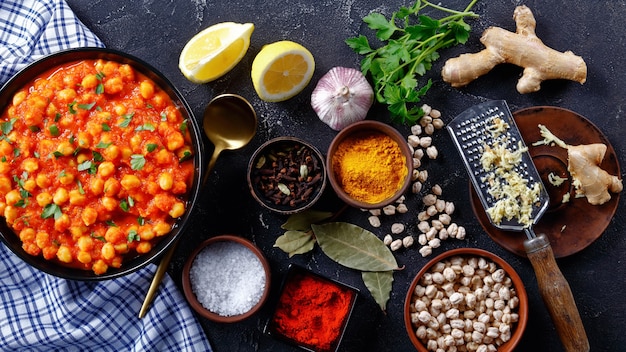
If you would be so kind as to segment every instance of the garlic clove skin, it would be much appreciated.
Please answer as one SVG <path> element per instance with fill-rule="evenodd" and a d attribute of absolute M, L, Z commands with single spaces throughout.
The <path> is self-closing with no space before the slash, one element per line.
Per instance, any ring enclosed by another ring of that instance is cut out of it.
<path fill-rule="evenodd" d="M 351 124 L 365 119 L 369 110 L 373 103 L 374 93 L 371 86 L 363 74 L 358 69 L 343 67 L 334 67 L 322 77 L 321 77 L 312 93 L 311 100 L 311 104 L 314 110 L 320 119 L 333 129 L 338 131 Z"/>

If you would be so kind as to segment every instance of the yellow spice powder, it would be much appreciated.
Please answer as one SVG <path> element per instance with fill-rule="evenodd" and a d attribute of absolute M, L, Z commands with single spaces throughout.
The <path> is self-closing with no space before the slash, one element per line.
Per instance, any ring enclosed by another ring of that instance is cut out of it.
<path fill-rule="evenodd" d="M 342 189 L 353 199 L 372 204 L 380 202 L 391 197 L 403 184 L 408 174 L 408 169 L 405 158 L 399 146 L 391 137 L 379 132 L 363 132 L 345 138 L 338 146 L 332 160 L 332 169 Z"/>

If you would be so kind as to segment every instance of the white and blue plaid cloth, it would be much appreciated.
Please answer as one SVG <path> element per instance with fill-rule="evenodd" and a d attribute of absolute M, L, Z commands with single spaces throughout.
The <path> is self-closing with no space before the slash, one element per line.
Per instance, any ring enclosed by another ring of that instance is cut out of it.
<path fill-rule="evenodd" d="M 138 314 L 156 268 L 153 264 L 136 272 L 117 279 L 98 282 L 82 282 L 61 279 L 35 270 L 12 253 L 5 245 L 0 243 L 0 351 L 211 351 L 211 347 L 201 326 L 171 278 L 166 275 L 144 319 L 138 319 Z M 0 0 L 0 86 L 27 64 L 48 54 L 64 49 L 89 46 L 103 47 L 102 42 L 76 18 L 69 6 L 62 0 Z"/>

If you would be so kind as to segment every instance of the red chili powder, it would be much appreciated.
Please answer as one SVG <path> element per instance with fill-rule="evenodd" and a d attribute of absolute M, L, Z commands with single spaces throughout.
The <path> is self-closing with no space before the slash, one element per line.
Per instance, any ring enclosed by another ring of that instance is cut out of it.
<path fill-rule="evenodd" d="M 300 344 L 304 345 L 317 351 L 330 351 L 336 344 L 341 334 L 344 322 L 350 310 L 354 292 L 331 282 L 315 276 L 296 273 L 286 284 L 280 298 L 273 320 L 276 331 Z"/>

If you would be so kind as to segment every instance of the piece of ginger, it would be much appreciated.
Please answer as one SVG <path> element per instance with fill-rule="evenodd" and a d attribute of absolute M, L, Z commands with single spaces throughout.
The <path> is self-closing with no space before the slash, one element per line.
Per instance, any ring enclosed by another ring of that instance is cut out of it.
<path fill-rule="evenodd" d="M 477 53 L 462 54 L 458 57 L 447 60 L 442 70 L 442 77 L 445 82 L 449 83 L 454 87 L 463 87 L 479 77 L 487 73 L 498 64 L 507 63 L 513 64 L 524 68 L 523 74 L 516 85 L 519 93 L 524 94 L 539 91 L 542 81 L 553 79 L 564 79 L 576 81 L 582 84 L 586 81 L 587 67 L 583 59 L 570 51 L 560 52 L 545 45 L 535 34 L 536 21 L 530 9 L 526 6 L 519 6 L 515 9 L 513 18 L 516 23 L 516 32 L 514 33 L 498 27 L 491 27 L 485 30 L 480 40 L 485 49 Z"/>
<path fill-rule="evenodd" d="M 615 176 L 611 175 L 599 166 L 604 158 L 607 148 L 605 144 L 600 143 L 586 144 L 573 146 L 567 144 L 552 133 L 543 125 L 539 125 L 541 135 L 544 139 L 533 144 L 538 145 L 544 144 L 549 145 L 553 143 L 563 148 L 566 148 L 568 153 L 568 171 L 572 178 L 572 182 L 577 196 L 585 196 L 590 204 L 595 205 L 600 205 L 607 202 L 612 198 L 609 192 L 616 193 L 621 192 L 623 188 L 622 180 Z"/>

